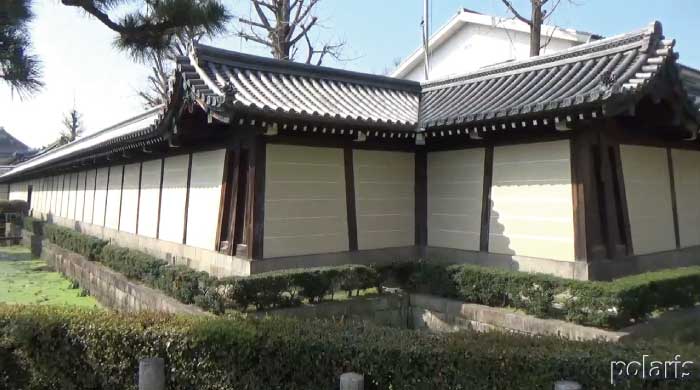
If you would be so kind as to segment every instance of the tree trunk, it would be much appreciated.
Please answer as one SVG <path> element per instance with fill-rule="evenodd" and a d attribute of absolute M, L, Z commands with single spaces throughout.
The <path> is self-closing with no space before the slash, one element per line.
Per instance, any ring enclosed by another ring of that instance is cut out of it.
<path fill-rule="evenodd" d="M 276 52 L 272 54 L 275 58 L 283 60 L 290 60 L 290 53 L 291 47 L 289 41 L 290 37 L 288 37 L 290 29 L 290 4 L 289 0 L 278 0 L 279 7 L 277 10 L 278 14 L 276 15 L 277 21 L 275 29 L 275 37 L 273 37 L 273 42 L 276 42 Z"/>
<path fill-rule="evenodd" d="M 530 56 L 532 57 L 540 55 L 541 35 L 541 27 L 543 22 L 542 7 L 541 0 L 532 0 L 532 13 L 531 22 L 530 45 Z"/>

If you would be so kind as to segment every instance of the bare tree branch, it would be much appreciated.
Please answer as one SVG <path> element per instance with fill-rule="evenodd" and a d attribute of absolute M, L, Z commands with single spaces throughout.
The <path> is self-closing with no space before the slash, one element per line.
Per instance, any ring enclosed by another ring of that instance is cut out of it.
<path fill-rule="evenodd" d="M 273 56 L 278 59 L 292 60 L 305 50 L 305 62 L 310 64 L 315 63 L 320 65 L 325 58 L 332 57 L 343 61 L 341 53 L 346 42 L 331 43 L 327 41 L 320 44 L 311 38 L 312 31 L 320 27 L 318 17 L 313 14 L 320 0 L 249 0 L 256 12 L 251 12 L 250 18 L 238 18 L 243 27 L 238 29 L 237 35 L 243 38 L 270 48 Z"/>
<path fill-rule="evenodd" d="M 531 20 L 524 17 L 514 8 L 509 0 L 502 0 L 502 1 L 513 15 L 518 19 L 523 22 L 531 26 L 532 26 L 532 22 Z"/>

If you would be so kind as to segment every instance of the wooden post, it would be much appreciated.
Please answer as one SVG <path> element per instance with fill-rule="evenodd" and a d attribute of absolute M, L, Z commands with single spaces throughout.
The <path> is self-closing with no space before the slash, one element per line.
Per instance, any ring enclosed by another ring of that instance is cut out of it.
<path fill-rule="evenodd" d="M 164 360 L 161 358 L 144 358 L 139 361 L 138 390 L 165 390 L 165 373 Z"/>
<path fill-rule="evenodd" d="M 582 387 L 579 383 L 571 381 L 559 381 L 554 384 L 554 390 L 582 390 Z"/>
<path fill-rule="evenodd" d="M 350 373 L 345 373 L 340 376 L 340 390 L 364 390 L 364 379 L 363 375 L 352 372 L 348 372 Z"/>

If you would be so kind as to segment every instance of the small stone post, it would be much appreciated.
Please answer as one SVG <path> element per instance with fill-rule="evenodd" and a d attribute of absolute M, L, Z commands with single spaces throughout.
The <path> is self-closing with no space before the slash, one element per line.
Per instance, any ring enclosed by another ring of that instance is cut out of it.
<path fill-rule="evenodd" d="M 348 372 L 350 373 L 345 373 L 340 376 L 340 390 L 364 390 L 364 379 L 363 375 L 352 372 Z"/>
<path fill-rule="evenodd" d="M 164 360 L 161 358 L 154 357 L 156 358 L 144 358 L 139 361 L 139 366 L 138 389 L 141 390 L 165 390 L 165 375 Z"/>
<path fill-rule="evenodd" d="M 582 387 L 579 383 L 571 381 L 559 381 L 554 384 L 554 390 L 582 390 Z"/>

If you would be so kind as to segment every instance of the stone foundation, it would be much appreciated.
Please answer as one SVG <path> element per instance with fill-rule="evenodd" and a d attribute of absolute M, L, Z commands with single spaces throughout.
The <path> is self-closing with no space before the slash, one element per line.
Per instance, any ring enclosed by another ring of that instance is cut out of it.
<path fill-rule="evenodd" d="M 588 327 L 554 319 L 542 319 L 503 308 L 497 308 L 475 304 L 470 304 L 459 301 L 422 294 L 410 294 L 410 316 L 409 321 L 414 329 L 427 329 L 438 332 L 453 332 L 468 329 L 473 329 L 479 331 L 501 331 L 531 335 L 546 335 L 557 336 L 572 340 L 601 340 L 611 342 L 618 342 L 629 333 L 610 331 L 592 327 Z"/>
<path fill-rule="evenodd" d="M 170 297 L 159 291 L 130 280 L 124 276 L 96 262 L 89 261 L 85 257 L 57 246 L 44 239 L 41 248 L 41 258 L 57 271 L 63 274 L 70 279 L 79 283 L 80 287 L 85 289 L 103 305 L 108 308 L 119 311 L 128 312 L 136 312 L 145 310 L 194 315 L 207 315 L 208 313 L 194 306 L 184 304 Z"/>

